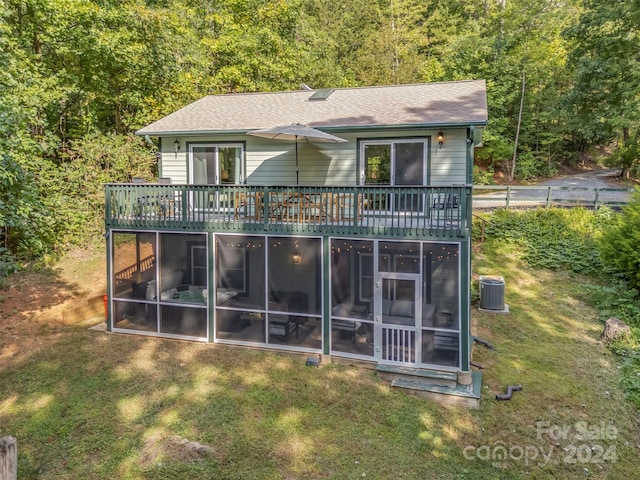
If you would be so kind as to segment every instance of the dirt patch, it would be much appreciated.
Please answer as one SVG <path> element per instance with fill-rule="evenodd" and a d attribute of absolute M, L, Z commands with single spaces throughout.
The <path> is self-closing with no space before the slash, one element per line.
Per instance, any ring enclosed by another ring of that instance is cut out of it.
<path fill-rule="evenodd" d="M 166 462 L 190 463 L 209 456 L 217 456 L 215 451 L 210 447 L 184 438 L 176 435 L 157 433 L 150 436 L 145 440 L 140 460 L 142 466 L 149 466 L 157 463 Z"/>
<path fill-rule="evenodd" d="M 39 349 L 54 342 L 65 326 L 63 322 L 63 312 L 91 298 L 106 293 L 105 257 L 104 251 L 97 247 L 93 249 L 83 248 L 69 253 L 55 268 L 45 271 L 35 272 L 25 271 L 17 273 L 6 280 L 6 286 L 0 289 L 0 363 L 8 366 Z"/>

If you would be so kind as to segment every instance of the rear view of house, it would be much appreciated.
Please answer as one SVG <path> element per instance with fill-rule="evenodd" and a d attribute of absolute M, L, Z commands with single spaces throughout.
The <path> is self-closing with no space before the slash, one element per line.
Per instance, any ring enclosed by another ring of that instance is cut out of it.
<path fill-rule="evenodd" d="M 108 236 L 109 302 L 109 331 L 293 351 L 330 358 L 366 362 L 387 373 L 426 377 L 442 391 L 478 390 L 471 377 L 470 301 L 471 193 L 473 154 L 487 120 L 486 89 L 483 80 L 426 84 L 208 96 L 136 132 L 159 142 L 159 180 L 106 185 L 106 227 Z M 292 125 L 299 134 L 267 135 L 263 130 L 288 131 Z"/>

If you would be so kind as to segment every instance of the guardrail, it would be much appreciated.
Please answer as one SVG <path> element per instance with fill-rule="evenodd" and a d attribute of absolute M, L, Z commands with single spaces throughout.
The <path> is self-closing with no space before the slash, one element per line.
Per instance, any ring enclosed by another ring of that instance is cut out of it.
<path fill-rule="evenodd" d="M 548 208 L 552 206 L 563 207 L 581 207 L 597 209 L 604 206 L 616 209 L 627 205 L 635 188 L 596 187 L 548 186 L 511 186 L 489 185 L 473 185 L 473 209 L 519 208 L 530 208 L 543 207 Z"/>

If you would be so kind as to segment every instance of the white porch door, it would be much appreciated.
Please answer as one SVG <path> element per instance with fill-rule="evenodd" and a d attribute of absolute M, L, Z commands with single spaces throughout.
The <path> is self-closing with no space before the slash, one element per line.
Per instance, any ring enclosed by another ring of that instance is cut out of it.
<path fill-rule="evenodd" d="M 379 273 L 375 288 L 375 327 L 377 331 L 374 335 L 375 349 L 379 362 L 386 363 L 416 366 L 420 360 L 420 344 L 419 340 L 420 326 L 418 321 L 421 317 L 419 295 L 420 276 L 415 274 L 395 273 Z"/>

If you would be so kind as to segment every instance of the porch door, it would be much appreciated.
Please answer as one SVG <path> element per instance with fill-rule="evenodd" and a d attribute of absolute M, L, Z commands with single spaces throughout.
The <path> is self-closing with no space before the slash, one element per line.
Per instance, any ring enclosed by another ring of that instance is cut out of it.
<path fill-rule="evenodd" d="M 381 141 L 364 142 L 361 146 L 361 156 L 363 160 L 361 175 L 361 183 L 368 186 L 421 186 L 427 184 L 426 169 L 426 140 L 398 140 L 393 142 Z M 402 193 L 386 194 L 381 192 L 368 196 L 365 208 L 376 210 L 420 211 L 424 201 L 421 195 L 409 193 Z"/>
<path fill-rule="evenodd" d="M 415 274 L 393 273 L 380 273 L 375 286 L 376 305 L 376 324 L 379 333 L 375 337 L 375 349 L 379 356 L 379 362 L 407 365 L 417 365 L 420 361 L 419 343 L 420 326 L 417 319 L 421 318 L 419 297 L 420 287 L 420 276 Z"/>
<path fill-rule="evenodd" d="M 190 145 L 190 154 L 189 183 L 196 185 L 230 185 L 242 183 L 243 179 L 242 163 L 243 149 L 241 144 L 201 144 L 199 145 Z M 193 203 L 196 208 L 201 209 L 233 208 L 233 197 L 223 191 L 221 192 L 196 194 Z"/>

